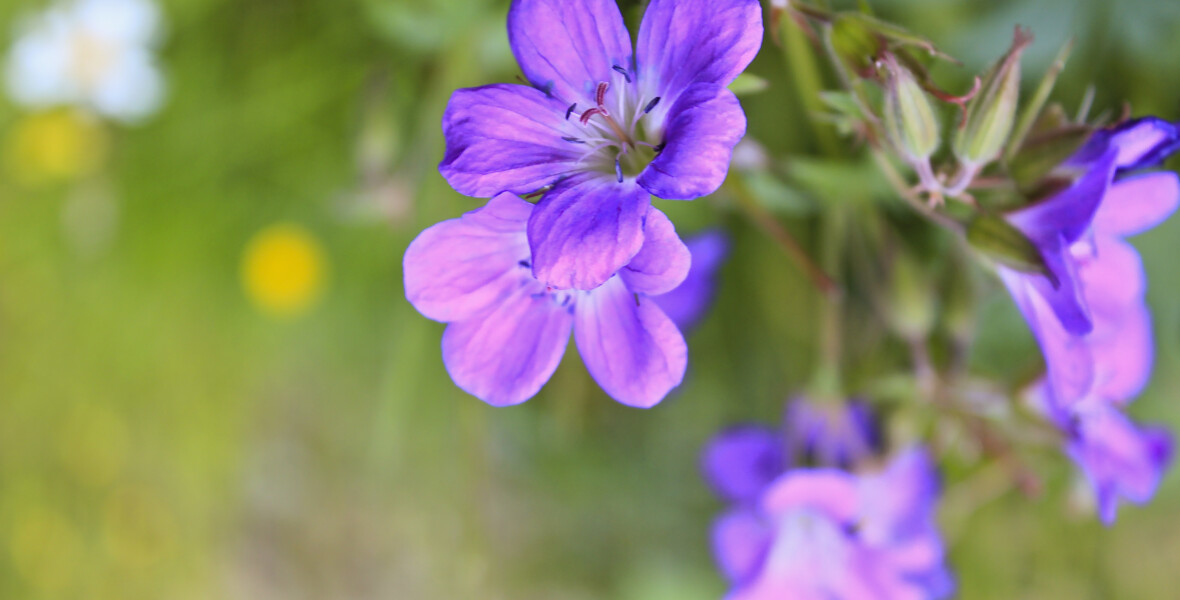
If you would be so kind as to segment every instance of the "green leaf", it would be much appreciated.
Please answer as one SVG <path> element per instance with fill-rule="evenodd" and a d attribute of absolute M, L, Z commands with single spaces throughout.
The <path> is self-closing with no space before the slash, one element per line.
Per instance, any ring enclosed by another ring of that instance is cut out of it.
<path fill-rule="evenodd" d="M 1030 240 L 1018 229 L 1001 217 L 985 213 L 977 215 L 968 225 L 966 235 L 968 242 L 977 250 L 1003 265 L 1022 272 L 1042 274 L 1050 278 L 1055 286 L 1059 283 L 1055 276 L 1048 268 L 1041 253 L 1034 243 Z"/>
<path fill-rule="evenodd" d="M 1091 127 L 1076 125 L 1066 127 L 1050 134 L 1030 139 L 1011 160 L 1009 164 L 1009 173 L 1019 189 L 1027 193 L 1040 187 L 1044 179 L 1048 176 L 1063 162 L 1075 153 L 1091 136 Z"/>
<path fill-rule="evenodd" d="M 769 82 L 761 77 L 748 73 L 742 73 L 728 86 L 730 91 L 740 97 L 755 94 L 766 90 L 769 86 Z"/>

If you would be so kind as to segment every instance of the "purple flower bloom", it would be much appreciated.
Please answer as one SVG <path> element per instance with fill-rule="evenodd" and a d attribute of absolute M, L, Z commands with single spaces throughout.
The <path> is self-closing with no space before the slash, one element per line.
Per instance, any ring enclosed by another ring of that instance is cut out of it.
<path fill-rule="evenodd" d="M 546 190 L 528 221 L 527 234 L 534 277 L 557 289 L 593 289 L 609 279 L 643 248 L 650 195 L 671 199 L 691 199 L 713 193 L 725 179 L 732 150 L 745 131 L 746 119 L 737 98 L 726 88 L 758 53 L 763 33 L 758 0 L 652 0 L 641 25 L 635 52 L 616 3 L 610 0 L 513 0 L 508 19 L 509 40 L 520 67 L 532 86 L 498 84 L 454 92 L 442 121 L 448 148 L 439 171 L 459 193 L 484 198 L 506 191 L 521 195 Z"/>
<path fill-rule="evenodd" d="M 860 475 L 829 469 L 798 469 L 781 476 L 763 493 L 756 507 L 740 507 L 721 518 L 714 529 L 714 547 L 720 564 L 734 583 L 730 600 L 828 599 L 871 600 L 933 599 L 947 596 L 954 586 L 944 564 L 944 550 L 933 520 L 937 485 L 934 469 L 924 450 L 912 449 L 897 456 L 883 472 Z"/>
<path fill-rule="evenodd" d="M 1099 400 L 1084 403 L 1073 411 L 1073 420 L 1066 452 L 1079 466 L 1095 494 L 1099 516 L 1106 525 L 1114 523 L 1119 498 L 1140 504 L 1150 500 L 1172 457 L 1172 437 L 1159 427 L 1138 428 L 1115 407 L 1106 402 Z"/>
<path fill-rule="evenodd" d="M 1095 393 L 1112 401 L 1124 401 L 1137 394 L 1146 382 L 1152 363 L 1150 317 L 1143 299 L 1146 282 L 1137 252 L 1121 238 L 1145 231 L 1168 217 L 1180 203 L 1180 181 L 1174 173 L 1123 176 L 1129 169 L 1142 167 L 1176 149 L 1180 139 L 1175 128 L 1155 119 L 1143 119 L 1101 132 L 1064 166 L 1085 171 L 1071 187 L 1045 201 L 1008 215 L 1009 220 L 1038 246 L 1052 275 L 1028 274 L 1000 267 L 1000 274 L 1033 331 L 1045 356 L 1052 398 L 1067 405 Z"/>
<path fill-rule="evenodd" d="M 751 502 L 756 500 L 770 483 L 790 467 L 817 466 L 850 469 L 882 450 L 882 442 L 878 425 L 872 412 L 864 402 L 857 400 L 830 406 L 815 405 L 800 395 L 789 402 L 781 431 L 755 424 L 740 425 L 724 430 L 713 438 L 702 453 L 701 469 L 704 477 L 722 499 L 733 502 Z"/>
<path fill-rule="evenodd" d="M 554 290 L 532 276 L 526 228 L 534 206 L 510 193 L 496 195 L 485 207 L 426 229 L 410 244 L 403 261 L 407 300 L 426 317 L 448 323 L 442 342 L 443 360 L 457 386 L 495 406 L 515 405 L 535 395 L 555 371 L 571 335 L 589 372 L 608 394 L 623 404 L 646 408 L 654 405 L 683 380 L 688 352 L 681 333 L 650 297 L 673 290 L 686 276 L 691 258 L 667 217 L 655 208 L 645 208 L 646 232 L 643 246 L 618 273 L 593 291 Z"/>
<path fill-rule="evenodd" d="M 1151 499 L 1173 456 L 1173 440 L 1168 432 L 1158 427 L 1138 427 L 1121 412 L 1117 404 L 1099 396 L 1092 396 L 1064 408 L 1053 399 L 1046 382 L 1042 381 L 1032 387 L 1031 399 L 1035 408 L 1045 414 L 1064 434 L 1064 451 L 1077 465 L 1093 493 L 1099 517 L 1107 526 L 1114 523 L 1120 498 L 1140 505 Z"/>
<path fill-rule="evenodd" d="M 857 476 L 832 468 L 801 468 L 805 463 L 850 468 L 880 450 L 880 438 L 874 418 L 864 403 L 856 400 L 838 407 L 816 406 L 799 397 L 791 401 L 782 431 L 756 425 L 736 426 L 720 433 L 708 445 L 702 455 L 702 474 L 720 497 L 733 505 L 713 524 L 713 549 L 722 572 L 736 585 L 733 598 L 937 598 L 950 590 L 950 577 L 942 565 L 942 548 L 932 523 L 932 505 L 936 487 L 933 470 L 924 453 L 915 450 L 900 455 L 884 473 Z M 878 596 L 840 596 L 874 589 Z M 783 498 L 804 499 L 798 507 Z"/>
<path fill-rule="evenodd" d="M 788 405 L 784 421 L 784 429 L 789 462 L 797 466 L 830 466 L 845 469 L 851 469 L 863 460 L 882 451 L 881 433 L 877 421 L 867 404 L 860 400 L 852 399 L 841 405 L 826 405 L 814 403 L 801 396 L 793 399 Z"/>
<path fill-rule="evenodd" d="M 652 298 L 683 332 L 695 325 L 704 315 L 715 294 L 716 284 L 716 274 L 728 254 L 729 246 L 728 237 L 721 230 L 713 230 L 696 235 L 685 242 L 692 256 L 692 262 L 688 275 L 678 287 L 668 293 Z"/>

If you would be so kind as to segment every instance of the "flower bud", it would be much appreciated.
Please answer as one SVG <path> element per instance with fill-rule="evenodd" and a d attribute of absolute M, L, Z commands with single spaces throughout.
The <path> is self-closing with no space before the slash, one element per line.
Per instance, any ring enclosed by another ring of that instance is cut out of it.
<path fill-rule="evenodd" d="M 924 164 L 938 148 L 941 141 L 938 120 L 928 96 L 911 72 L 897 62 L 896 58 L 890 56 L 885 60 L 886 76 L 886 88 L 883 119 L 888 138 L 911 164 Z"/>
<path fill-rule="evenodd" d="M 970 169 L 977 169 L 998 158 L 1012 132 L 1019 99 L 1020 71 L 1020 56 L 1032 41 L 1031 33 L 1017 28 L 1012 45 L 1007 54 L 987 73 L 982 90 L 968 105 L 965 121 L 959 129 L 953 143 L 953 150 L 960 162 Z"/>
<path fill-rule="evenodd" d="M 924 339 L 933 327 L 937 312 L 937 302 L 928 276 L 918 261 L 913 257 L 904 252 L 899 252 L 893 261 L 891 268 L 888 297 L 887 318 L 890 327 L 899 335 L 908 340 Z"/>

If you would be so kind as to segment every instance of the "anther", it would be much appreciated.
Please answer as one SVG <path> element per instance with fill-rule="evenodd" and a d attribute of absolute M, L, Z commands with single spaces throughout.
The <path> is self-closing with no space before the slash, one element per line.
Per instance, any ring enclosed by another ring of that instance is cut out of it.
<path fill-rule="evenodd" d="M 562 139 L 567 142 L 579 144 L 585 144 L 586 142 L 578 138 L 570 136 L 563 136 Z"/>
<path fill-rule="evenodd" d="M 528 268 L 531 267 L 530 261 L 526 259 L 521 259 L 518 264 L 522 267 Z"/>
<path fill-rule="evenodd" d="M 580 120 L 581 124 L 586 124 L 589 122 L 590 118 L 597 114 L 606 114 L 605 111 L 600 108 L 592 108 L 582 113 Z"/>
<path fill-rule="evenodd" d="M 605 95 L 610 85 L 606 82 L 600 82 L 597 87 L 596 94 L 596 103 L 598 107 L 602 107 L 605 99 Z"/>
<path fill-rule="evenodd" d="M 645 106 L 644 111 L 645 114 L 650 113 L 659 103 L 662 97 L 656 97 L 652 100 Z"/>
<path fill-rule="evenodd" d="M 623 173 L 621 165 L 620 159 L 616 158 L 615 165 L 615 171 L 618 183 L 622 183 L 624 180 Z"/>
<path fill-rule="evenodd" d="M 665 148 L 666 146 L 666 142 L 663 142 L 654 148 L 655 153 L 658 154 L 662 152 Z"/>
<path fill-rule="evenodd" d="M 565 114 L 565 119 L 568 120 L 576 108 L 576 103 L 572 103 L 568 108 Z"/>
<path fill-rule="evenodd" d="M 632 81 L 629 74 L 626 69 L 618 65 L 613 65 L 612 68 L 615 71 L 623 75 L 627 83 L 631 83 Z"/>

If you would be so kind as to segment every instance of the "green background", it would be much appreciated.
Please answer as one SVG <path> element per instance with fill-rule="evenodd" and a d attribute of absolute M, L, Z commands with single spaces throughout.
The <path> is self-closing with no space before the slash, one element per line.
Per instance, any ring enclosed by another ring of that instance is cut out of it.
<path fill-rule="evenodd" d="M 451 90 L 516 78 L 505 30 L 506 1 L 467 0 L 166 0 L 167 31 L 160 57 L 170 92 L 161 112 L 140 127 L 109 127 L 110 149 L 99 172 L 52 184 L 25 185 L 11 167 L 0 178 L 0 598 L 175 599 L 423 598 L 689 600 L 719 598 L 725 589 L 709 555 L 707 527 L 720 507 L 697 476 L 698 449 L 719 427 L 743 420 L 778 421 L 784 400 L 808 383 L 815 353 L 817 297 L 796 266 L 738 211 L 727 193 L 689 203 L 658 202 L 684 233 L 719 224 L 733 235 L 733 250 L 712 315 L 690 334 L 690 371 L 682 388 L 651 412 L 621 407 L 597 389 L 571 350 L 551 382 L 534 400 L 515 408 L 493 409 L 452 386 L 438 356 L 442 325 L 424 319 L 403 299 L 401 255 L 418 230 L 481 205 L 450 190 L 435 169 L 445 146 L 438 123 Z M 962 599 L 1172 598 L 1180 587 L 1180 479 L 1169 477 L 1151 506 L 1125 509 L 1110 530 L 1071 504 L 1072 469 L 1053 448 L 1027 452 L 1047 491 L 1032 499 L 1000 483 L 982 490 L 996 468 L 953 455 L 947 462 L 945 528 Z M 1025 60 L 1027 91 L 1068 36 L 1077 48 L 1054 96 L 1073 111 L 1089 84 L 1096 87 L 1095 113 L 1130 102 L 1136 112 L 1180 118 L 1180 4 L 1165 1 L 888 1 L 876 5 L 880 14 L 926 35 L 966 65 L 937 72 L 953 89 L 1004 51 L 1017 22 L 1040 36 Z M 744 98 L 751 133 L 795 179 L 758 197 L 810 247 L 816 214 L 842 194 L 883 195 L 862 166 L 819 163 L 815 140 L 779 50 L 768 41 L 750 71 L 770 81 L 768 90 Z M 279 320 L 255 309 L 240 286 L 241 255 L 254 233 L 278 221 L 299 223 L 321 240 L 331 269 L 322 300 L 306 316 Z M 1174 220 L 1137 240 L 1150 276 L 1157 340 L 1156 376 L 1131 413 L 1179 429 L 1180 272 L 1174 266 L 1180 223 Z M 1016 311 L 991 276 L 981 276 L 981 338 L 971 359 L 979 372 L 1026 376 L 1041 360 Z M 868 350 L 850 360 L 848 389 L 868 393 L 872 381 L 907 371 L 901 347 L 863 319 L 846 325 Z M 116 224 L 103 244 L 79 244 L 62 215 L 88 193 L 113 200 Z M 0 45 L 7 46 L 16 19 L 44 3 L 0 2 Z M 27 113 L 0 99 L 0 135 L 7 136 Z M 636 25 L 642 8 L 626 1 L 628 21 Z M 891 427 L 905 431 L 907 411 L 903 406 Z"/>

